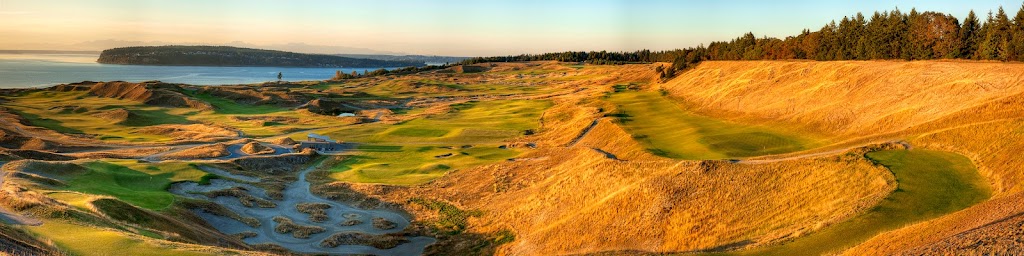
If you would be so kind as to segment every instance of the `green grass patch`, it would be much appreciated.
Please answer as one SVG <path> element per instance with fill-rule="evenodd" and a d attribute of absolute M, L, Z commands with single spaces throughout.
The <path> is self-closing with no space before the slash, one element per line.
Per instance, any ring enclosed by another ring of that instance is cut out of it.
<path fill-rule="evenodd" d="M 360 151 L 367 152 L 402 152 L 402 146 L 388 145 L 367 145 L 363 144 L 357 146 L 356 149 Z"/>
<path fill-rule="evenodd" d="M 499 149 L 497 144 L 488 144 L 464 149 L 455 144 L 451 149 L 432 146 L 402 147 L 398 150 L 354 151 L 356 155 L 348 156 L 343 160 L 328 164 L 332 179 L 362 183 L 376 183 L 406 185 L 422 184 L 439 177 L 451 170 L 469 168 L 475 166 L 501 161 L 518 155 L 522 152 L 515 149 Z"/>
<path fill-rule="evenodd" d="M 441 130 L 424 128 L 416 127 L 404 127 L 392 131 L 390 134 L 391 135 L 410 137 L 441 137 L 445 135 L 450 131 L 446 130 Z"/>
<path fill-rule="evenodd" d="M 84 132 L 81 130 L 72 128 L 64 126 L 64 123 L 58 120 L 48 118 L 32 113 L 28 111 L 19 110 L 15 110 L 11 111 L 24 118 L 28 121 L 30 125 L 36 126 L 56 131 L 61 133 L 72 134 L 81 134 Z"/>
<path fill-rule="evenodd" d="M 449 171 L 463 169 L 512 158 L 522 153 L 517 149 L 499 149 L 505 140 L 521 136 L 527 132 L 538 128 L 540 115 L 552 103 L 548 101 L 503 100 L 499 101 L 471 102 L 452 105 L 448 113 L 437 114 L 392 125 L 376 123 L 342 127 L 322 133 L 349 142 L 361 143 L 347 160 L 329 164 L 333 179 L 351 182 L 408 185 L 421 184 L 439 177 Z"/>
<path fill-rule="evenodd" d="M 129 160 L 112 160 L 110 161 L 95 161 L 82 164 L 90 170 L 86 173 L 67 178 L 68 190 L 92 194 L 112 196 L 139 207 L 155 210 L 161 210 L 172 204 L 174 200 L 174 195 L 165 190 L 172 182 L 185 180 L 198 181 L 208 180 L 207 174 L 185 163 L 175 162 L 161 163 L 152 165 Z"/>
<path fill-rule="evenodd" d="M 810 136 L 773 127 L 740 124 L 692 114 L 682 109 L 670 100 L 654 92 L 629 92 L 628 86 L 622 85 L 623 92 L 612 94 L 606 99 L 619 107 L 618 111 L 607 116 L 615 117 L 620 125 L 651 152 L 661 156 L 682 159 L 716 159 L 776 154 L 798 151 L 822 144 L 823 140 Z"/>
<path fill-rule="evenodd" d="M 209 94 L 190 93 L 186 92 L 190 96 L 207 102 L 215 107 L 215 112 L 219 114 L 267 114 L 288 111 L 287 108 L 271 105 L 252 105 L 239 103 L 229 99 L 222 98 Z"/>
<path fill-rule="evenodd" d="M 81 255 L 85 256 L 96 255 L 181 255 L 185 256 L 200 255 L 214 255 L 164 247 L 135 238 L 130 237 L 121 232 L 76 224 L 71 224 L 61 220 L 46 220 L 42 226 L 25 226 L 29 232 L 52 241 L 60 248 L 69 252 L 73 255 Z"/>
<path fill-rule="evenodd" d="M 41 91 L 21 95 L 17 97 L 8 97 L 9 101 L 3 104 L 13 112 L 25 118 L 31 125 L 41 127 L 68 134 L 91 134 L 102 140 L 113 141 L 138 142 L 162 142 L 174 140 L 170 136 L 141 133 L 139 129 L 146 126 L 165 124 L 180 124 L 193 123 L 181 114 L 191 110 L 186 108 L 170 108 L 151 106 L 132 101 L 90 96 L 84 92 L 59 92 Z M 118 108 L 122 108 L 132 113 L 132 117 L 121 123 L 102 117 L 101 113 Z M 76 111 L 66 111 L 72 108 Z"/>
<path fill-rule="evenodd" d="M 899 228 L 911 224 L 939 217 L 968 207 L 986 200 L 991 196 L 991 189 L 967 157 L 950 152 L 921 150 L 891 150 L 866 153 L 869 159 L 890 169 L 898 182 L 898 188 L 878 205 L 861 215 L 784 244 L 740 253 L 747 255 L 818 255 L 836 253 L 856 245 L 880 233 Z"/>
<path fill-rule="evenodd" d="M 491 84 L 487 83 L 473 84 L 456 84 L 445 81 L 425 80 L 413 80 L 415 81 L 395 79 L 374 84 L 364 87 L 360 92 L 367 95 L 371 95 L 388 98 L 416 96 L 461 96 L 487 94 L 499 95 L 500 94 L 541 94 L 554 91 L 555 89 L 523 84 L 507 85 L 509 84 Z"/>

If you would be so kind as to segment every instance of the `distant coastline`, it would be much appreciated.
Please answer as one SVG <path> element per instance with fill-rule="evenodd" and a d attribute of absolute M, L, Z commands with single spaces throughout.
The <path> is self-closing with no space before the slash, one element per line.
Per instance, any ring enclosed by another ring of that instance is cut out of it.
<path fill-rule="evenodd" d="M 92 54 L 97 55 L 101 53 L 101 51 L 84 51 L 62 50 L 0 50 L 0 54 Z"/>
<path fill-rule="evenodd" d="M 364 58 L 352 58 L 333 55 L 296 53 L 290 52 L 222 46 L 146 46 L 142 47 L 127 47 L 108 49 L 101 52 L 97 62 L 103 64 L 166 66 L 209 66 L 232 67 L 286 67 L 329 68 L 350 68 L 383 67 L 387 68 L 408 67 L 421 67 L 427 64 L 422 61 L 396 60 L 384 60 Z"/>

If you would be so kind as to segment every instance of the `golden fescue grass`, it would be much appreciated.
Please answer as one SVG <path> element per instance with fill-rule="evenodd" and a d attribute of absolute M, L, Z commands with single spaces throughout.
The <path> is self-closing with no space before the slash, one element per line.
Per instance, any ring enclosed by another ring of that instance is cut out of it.
<path fill-rule="evenodd" d="M 527 95 L 552 102 L 536 120 L 540 123 L 532 135 L 503 137 L 494 143 L 536 143 L 537 149 L 519 148 L 512 160 L 494 158 L 475 167 L 460 168 L 425 184 L 409 186 L 358 184 L 339 186 L 374 199 L 402 205 L 420 220 L 439 218 L 440 212 L 410 202 L 410 198 L 441 202 L 470 213 L 466 233 L 493 234 L 510 231 L 516 239 L 498 248 L 498 254 L 541 255 L 628 251 L 671 252 L 741 249 L 772 244 L 818 231 L 868 211 L 897 187 L 891 172 L 863 158 L 861 150 L 848 150 L 877 141 L 908 140 L 916 148 L 951 151 L 969 157 L 993 188 L 993 199 L 948 215 L 881 234 L 846 252 L 853 255 L 890 255 L 912 249 L 924 253 L 1013 253 L 1022 243 L 998 238 L 1019 233 L 1020 214 L 1024 211 L 1023 159 L 1018 154 L 1024 150 L 1024 64 L 957 62 L 820 62 L 754 61 L 750 62 L 707 62 L 666 83 L 658 83 L 653 65 L 589 66 L 578 68 L 551 62 L 497 64 L 488 72 L 468 74 L 429 73 L 398 77 L 377 77 L 328 86 L 328 90 L 394 80 L 365 90 L 388 94 L 392 88 L 414 86 L 412 82 L 452 88 L 429 92 L 433 95 L 468 97 L 455 81 L 470 80 L 481 86 L 512 85 L 505 93 Z M 603 116 L 615 108 L 602 98 L 617 84 L 637 84 L 644 93 L 657 93 L 660 88 L 685 111 L 742 125 L 762 125 L 794 132 L 820 133 L 828 145 L 791 154 L 823 153 L 809 157 L 751 163 L 669 159 L 652 155 L 618 124 Z M 333 132 L 351 142 L 386 131 L 392 123 L 446 113 L 450 104 L 431 104 L 425 99 L 421 107 L 391 121 L 340 128 Z M 409 129 L 389 131 L 408 137 L 432 135 L 432 129 Z M 979 238 L 997 246 L 970 245 Z M 438 128 L 433 123 L 420 128 Z"/>
<path fill-rule="evenodd" d="M 586 253 L 627 250 L 658 251 L 685 251 L 710 249 L 727 244 L 766 243 L 811 231 L 852 216 L 875 204 L 893 188 L 892 176 L 886 170 L 855 155 L 754 165 L 707 161 L 680 161 L 661 158 L 649 154 L 625 132 L 606 118 L 601 120 L 573 147 L 543 147 L 511 161 L 455 172 L 424 186 L 407 189 L 379 190 L 358 186 L 352 188 L 385 193 L 384 198 L 396 201 L 413 196 L 443 199 L 463 209 L 482 210 L 483 216 L 470 222 L 472 232 L 493 233 L 506 229 L 513 230 L 517 239 L 500 250 L 501 254 L 526 255 Z M 577 102 L 566 99 L 545 113 L 545 128 L 534 138 L 547 138 L 566 145 L 598 116 L 594 107 L 579 107 Z M 562 119 L 547 118 L 553 113 L 564 115 Z M 616 156 L 614 160 L 595 148 Z M 549 134 L 555 132 L 571 134 Z"/>
<path fill-rule="evenodd" d="M 915 147 L 952 151 L 969 157 L 992 186 L 995 194 L 992 199 L 956 213 L 882 234 L 846 252 L 852 255 L 875 255 L 907 252 L 926 253 L 1014 253 L 1024 242 L 995 238 L 1001 234 L 1012 234 L 1019 225 L 1012 225 L 1014 218 L 1024 211 L 1024 185 L 1020 182 L 1024 175 L 1024 160 L 1018 153 L 1024 151 L 1024 71 L 1024 64 L 926 61 L 914 62 L 851 61 L 847 62 L 754 62 L 708 62 L 661 86 L 675 98 L 694 110 L 716 116 L 755 122 L 784 123 L 804 129 L 830 134 L 849 145 L 876 140 L 908 139 Z M 975 243 L 987 237 L 992 245 Z"/>
<path fill-rule="evenodd" d="M 650 92 L 662 88 L 686 110 L 738 123 L 767 125 L 798 132 L 813 132 L 830 138 L 835 144 L 809 150 L 824 155 L 759 164 L 730 164 L 722 162 L 665 160 L 646 153 L 630 136 L 601 116 L 607 106 L 593 99 L 607 93 L 606 87 L 628 79 L 595 78 L 583 91 L 552 99 L 557 104 L 545 112 L 540 133 L 523 139 L 534 140 L 543 147 L 508 162 L 455 172 L 422 187 L 381 193 L 395 201 L 413 195 L 445 200 L 465 209 L 483 210 L 483 217 L 471 220 L 471 232 L 492 233 L 506 228 L 515 231 L 516 240 L 498 250 L 503 254 L 563 254 L 634 250 L 657 252 L 733 249 L 770 244 L 822 228 L 866 211 L 895 188 L 890 172 L 867 161 L 860 154 L 844 154 L 844 149 L 879 141 L 910 139 L 913 146 L 952 151 L 968 156 L 995 187 L 995 199 L 941 218 L 883 234 L 848 252 L 852 254 L 890 254 L 917 247 L 923 251 L 957 252 L 920 246 L 965 244 L 968 237 L 1013 233 L 1001 219 L 1023 212 L 1017 177 L 1020 164 L 1012 152 L 1022 152 L 1018 137 L 1024 129 L 1016 120 L 1023 112 L 1017 96 L 1022 92 L 1020 64 L 955 62 L 708 62 L 668 83 L 648 85 Z M 568 145 L 596 119 L 598 124 L 570 148 L 556 147 Z M 602 66 L 608 74 L 629 70 L 639 74 L 637 67 L 620 67 L 618 72 Z M 983 231 L 965 232 L 992 222 Z"/>
<path fill-rule="evenodd" d="M 982 103 L 1024 91 L 1024 64 L 926 61 L 907 62 L 889 61 L 846 61 L 824 62 L 784 61 L 710 61 L 662 85 L 672 96 L 684 102 L 697 111 L 712 113 L 716 116 L 738 119 L 781 121 L 833 134 L 852 135 L 875 134 L 903 130 Z"/>
<path fill-rule="evenodd" d="M 986 112 L 977 112 L 972 109 L 958 114 L 966 118 L 950 118 L 942 121 L 954 128 L 942 129 L 937 132 L 927 132 L 917 136 L 914 142 L 921 146 L 958 152 L 971 158 L 978 167 L 981 174 L 987 177 L 995 189 L 996 195 L 993 199 L 956 213 L 881 235 L 849 251 L 850 254 L 887 254 L 915 248 L 916 252 L 929 253 L 961 253 L 966 252 L 996 254 L 1011 254 L 1018 252 L 1024 242 L 1002 236 L 1019 230 L 1019 225 L 1012 225 L 1020 220 L 1013 220 L 1024 211 L 1024 194 L 1020 180 L 1023 174 L 1020 167 L 1024 165 L 1018 153 L 1024 150 L 1024 136 L 1021 132 L 1024 124 L 1021 119 L 991 119 L 993 121 L 955 125 L 962 121 L 971 121 L 967 116 L 987 116 Z M 998 240 L 996 242 L 979 244 L 978 241 L 985 238 Z M 1023 111 L 1018 103 L 1006 110 Z M 1004 107 L 1010 105 L 993 103 Z M 1019 95 L 1012 98 L 1020 99 Z"/>

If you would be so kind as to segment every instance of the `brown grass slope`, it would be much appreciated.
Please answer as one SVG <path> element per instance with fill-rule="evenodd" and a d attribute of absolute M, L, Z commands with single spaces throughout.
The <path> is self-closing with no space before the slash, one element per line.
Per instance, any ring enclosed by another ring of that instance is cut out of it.
<path fill-rule="evenodd" d="M 1024 213 L 1024 168 L 1024 159 L 1018 154 L 1024 149 L 1024 64 L 928 61 L 911 62 L 861 61 L 833 62 L 803 62 L 751 61 L 747 62 L 707 62 L 662 86 L 670 95 L 692 109 L 710 115 L 750 121 L 785 123 L 835 136 L 838 141 L 865 141 L 907 138 L 917 147 L 954 151 L 969 157 L 993 186 L 995 194 L 991 200 L 943 217 L 882 234 L 847 252 L 854 255 L 874 254 L 965 253 L 1014 253 L 1024 246 L 1020 240 L 1006 239 L 1001 236 L 1020 232 L 1019 215 Z"/>
<path fill-rule="evenodd" d="M 784 121 L 827 133 L 839 135 L 869 135 L 904 130 L 980 104 L 1024 91 L 1024 64 L 925 61 L 909 62 L 857 61 L 815 62 L 793 61 L 745 61 L 741 62 L 713 61 L 707 62 L 662 85 L 672 96 L 689 104 L 693 109 L 710 114 L 740 119 Z"/>
<path fill-rule="evenodd" d="M 854 154 L 765 164 L 733 164 L 717 161 L 683 161 L 660 158 L 649 154 L 623 130 L 608 119 L 601 119 L 600 103 L 594 100 L 616 84 L 636 82 L 645 83 L 654 80 L 653 66 L 648 65 L 602 66 L 591 71 L 603 74 L 587 80 L 563 86 L 584 91 L 552 98 L 557 104 L 544 113 L 538 133 L 518 140 L 538 142 L 538 148 L 515 159 L 487 166 L 457 171 L 426 185 L 415 187 L 350 186 L 355 190 L 379 196 L 387 201 L 402 202 L 415 197 L 443 200 L 463 209 L 483 211 L 482 217 L 471 219 L 469 232 L 487 234 L 509 229 L 516 234 L 515 240 L 499 249 L 498 254 L 525 255 L 576 254 L 609 251 L 631 251 L 672 252 L 715 249 L 725 246 L 758 245 L 805 233 L 853 216 L 878 202 L 894 188 L 891 173 Z M 597 124 L 571 147 L 566 147 L 595 120 Z M 431 216 L 430 212 L 408 206 L 416 216 Z"/>
<path fill-rule="evenodd" d="M 212 106 L 205 102 L 188 97 L 176 91 L 181 89 L 177 85 L 154 82 L 135 83 L 123 82 L 100 82 L 91 85 L 88 90 L 89 94 L 101 97 L 124 99 L 136 101 L 149 105 L 169 107 L 188 107 L 203 110 L 213 110 Z M 64 87 L 55 87 L 54 90 L 62 90 L 67 89 Z"/>

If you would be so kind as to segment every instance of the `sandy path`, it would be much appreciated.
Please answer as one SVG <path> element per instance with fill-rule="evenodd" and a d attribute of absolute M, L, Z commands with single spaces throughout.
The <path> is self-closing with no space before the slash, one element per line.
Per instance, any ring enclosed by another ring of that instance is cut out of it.
<path fill-rule="evenodd" d="M 591 130 L 598 125 L 599 121 L 605 118 L 606 117 L 602 117 L 596 119 L 589 125 L 576 137 L 566 146 L 571 147 L 576 145 L 576 144 L 588 135 Z"/>

